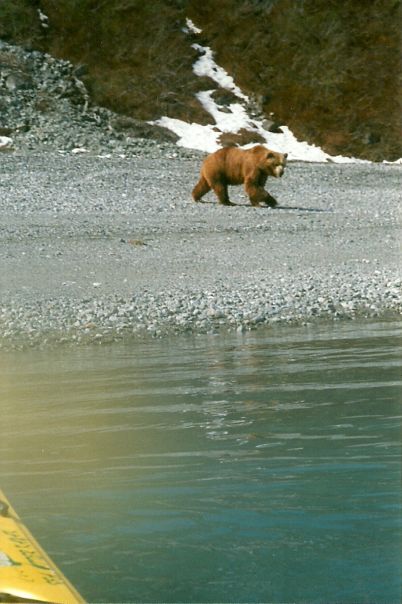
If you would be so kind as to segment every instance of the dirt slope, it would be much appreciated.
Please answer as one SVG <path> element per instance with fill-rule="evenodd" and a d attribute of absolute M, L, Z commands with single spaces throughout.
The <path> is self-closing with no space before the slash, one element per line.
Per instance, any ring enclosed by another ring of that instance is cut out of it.
<path fill-rule="evenodd" d="M 211 81 L 193 76 L 192 65 L 198 53 L 190 46 L 194 41 L 211 46 L 216 52 L 216 60 L 229 71 L 247 94 L 253 94 L 266 114 L 274 113 L 276 120 L 289 126 L 298 137 L 321 146 L 329 153 L 349 155 L 380 161 L 384 159 L 394 160 L 402 156 L 401 49 L 401 0 L 352 0 L 206 0 L 154 0 L 150 3 L 139 0 L 3 0 L 0 4 L 0 38 L 31 48 L 39 49 L 82 66 L 79 72 L 96 103 L 140 119 L 154 119 L 163 115 L 210 124 L 211 118 L 201 107 L 194 95 L 197 91 L 211 87 Z M 184 31 L 187 15 L 203 30 L 201 36 L 193 37 Z"/>

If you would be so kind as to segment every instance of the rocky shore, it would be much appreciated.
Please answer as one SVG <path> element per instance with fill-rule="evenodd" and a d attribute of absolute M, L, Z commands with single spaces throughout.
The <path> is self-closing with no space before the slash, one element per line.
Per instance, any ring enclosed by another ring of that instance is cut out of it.
<path fill-rule="evenodd" d="M 80 78 L 80 68 L 37 52 L 28 52 L 0 41 L 0 178 L 0 347 L 4 349 L 65 343 L 101 342 L 185 332 L 208 333 L 226 329 L 245 331 L 262 325 L 400 314 L 402 307 L 400 165 L 368 164 L 322 164 L 290 163 L 282 180 L 268 182 L 268 188 L 282 206 L 278 209 L 252 208 L 239 186 L 231 192 L 235 207 L 220 207 L 211 193 L 205 203 L 193 204 L 190 193 L 197 179 L 203 153 L 179 148 L 169 140 L 171 134 L 93 106 Z"/>
<path fill-rule="evenodd" d="M 400 314 L 402 307 L 402 274 L 400 256 L 401 222 L 399 190 L 400 166 L 377 164 L 318 164 L 290 163 L 283 179 L 270 181 L 268 189 L 280 200 L 280 209 L 251 208 L 240 187 L 231 190 L 236 207 L 219 207 L 210 193 L 205 203 L 193 204 L 190 193 L 197 178 L 201 155 L 166 143 L 138 140 L 133 157 L 103 157 L 93 154 L 21 151 L 2 155 L 0 170 L 0 347 L 9 348 L 67 343 L 105 342 L 148 336 L 158 337 L 179 332 L 209 333 L 227 329 L 242 331 L 283 322 L 298 323 Z"/>

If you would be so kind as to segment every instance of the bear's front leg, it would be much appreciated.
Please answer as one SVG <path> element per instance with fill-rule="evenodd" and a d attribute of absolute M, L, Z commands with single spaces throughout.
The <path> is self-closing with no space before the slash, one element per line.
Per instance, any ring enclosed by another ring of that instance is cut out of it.
<path fill-rule="evenodd" d="M 245 183 L 245 190 L 250 200 L 251 204 L 255 207 L 259 207 L 261 203 L 268 203 L 267 197 L 272 198 L 261 186 L 256 185 L 254 181 L 246 180 Z M 271 199 L 275 202 L 274 198 Z"/>
<path fill-rule="evenodd" d="M 278 204 L 277 200 L 271 195 L 266 191 L 264 190 L 265 195 L 264 202 L 267 205 L 272 208 L 276 207 Z"/>

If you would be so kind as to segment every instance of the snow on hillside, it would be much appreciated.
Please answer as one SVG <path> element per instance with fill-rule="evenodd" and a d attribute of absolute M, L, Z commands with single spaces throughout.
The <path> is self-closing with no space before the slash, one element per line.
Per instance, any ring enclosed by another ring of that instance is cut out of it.
<path fill-rule="evenodd" d="M 212 116 L 216 123 L 204 126 L 164 116 L 153 123 L 169 129 L 179 136 L 178 145 L 188 148 L 196 149 L 212 153 L 221 147 L 217 140 L 222 133 L 229 132 L 235 133 L 242 129 L 246 129 L 259 134 L 265 141 L 268 147 L 279 152 L 287 152 L 290 160 L 297 160 L 313 162 L 333 162 L 342 163 L 357 162 L 361 163 L 366 161 L 342 156 L 331 156 L 318 147 L 304 142 L 298 141 L 286 125 L 280 127 L 281 132 L 276 133 L 267 131 L 263 126 L 263 120 L 250 117 L 247 111 L 250 100 L 236 85 L 233 79 L 223 68 L 216 64 L 213 51 L 208 47 L 197 44 L 191 46 L 201 54 L 193 66 L 193 71 L 198 76 L 208 76 L 217 83 L 219 87 L 228 90 L 238 98 L 238 102 L 232 103 L 228 106 L 220 106 L 212 97 L 214 90 L 202 91 L 196 95 L 199 101 L 207 112 Z M 194 25 L 191 20 L 187 19 L 186 32 L 198 35 L 202 31 Z"/>

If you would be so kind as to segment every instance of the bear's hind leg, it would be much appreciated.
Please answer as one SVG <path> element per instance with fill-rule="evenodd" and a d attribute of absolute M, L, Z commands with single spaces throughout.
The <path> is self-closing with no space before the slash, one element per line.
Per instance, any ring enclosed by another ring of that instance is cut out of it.
<path fill-rule="evenodd" d="M 227 185 L 220 183 L 214 183 L 212 186 L 213 189 L 218 198 L 220 204 L 230 206 L 236 205 L 229 200 Z"/>
<path fill-rule="evenodd" d="M 203 176 L 202 175 L 199 181 L 194 188 L 192 192 L 192 196 L 195 202 L 199 202 L 202 197 L 209 191 L 210 191 L 211 187 Z"/>

